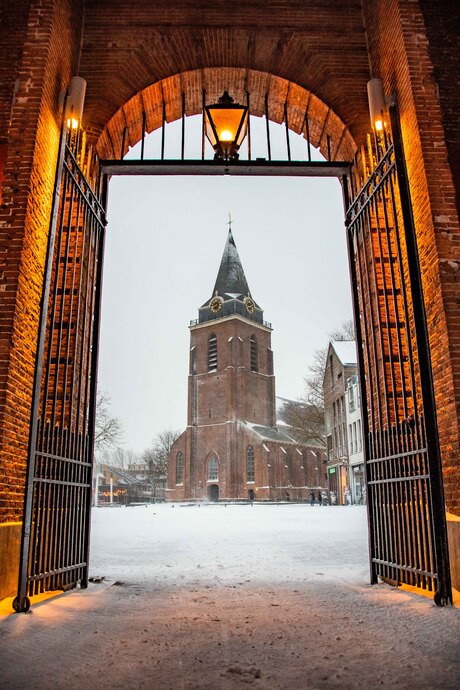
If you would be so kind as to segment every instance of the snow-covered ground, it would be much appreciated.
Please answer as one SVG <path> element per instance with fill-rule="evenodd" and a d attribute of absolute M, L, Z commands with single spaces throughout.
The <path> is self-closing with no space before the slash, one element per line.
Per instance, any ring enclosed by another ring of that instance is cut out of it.
<path fill-rule="evenodd" d="M 362 507 L 312 507 L 305 505 L 209 505 L 185 507 L 166 505 L 125 508 L 99 508 L 93 511 L 92 542 L 92 577 L 105 579 L 86 590 L 67 593 L 33 607 L 31 614 L 10 616 L 0 623 L 0 689 L 85 690 L 141 688 L 156 690 L 232 690 L 250 685 L 261 690 L 297 690 L 375 688 L 406 690 L 448 689 L 460 687 L 459 656 L 460 611 L 456 608 L 437 609 L 430 599 L 383 585 L 368 585 L 366 512 Z"/>
<path fill-rule="evenodd" d="M 228 583 L 246 576 L 253 584 L 301 582 L 318 571 L 337 577 L 346 577 L 357 582 L 365 582 L 368 578 L 367 526 L 365 507 L 340 507 L 279 504 L 227 505 L 219 503 L 198 505 L 162 504 L 147 507 L 125 508 L 101 508 L 95 511 L 92 530 L 92 574 L 158 586 L 181 582 L 185 584 Z"/>

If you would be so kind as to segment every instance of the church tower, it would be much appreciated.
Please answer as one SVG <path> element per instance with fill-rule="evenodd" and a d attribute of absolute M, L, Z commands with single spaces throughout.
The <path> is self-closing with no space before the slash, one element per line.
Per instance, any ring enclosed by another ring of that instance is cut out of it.
<path fill-rule="evenodd" d="M 181 476 L 180 466 L 183 462 L 182 496 L 176 498 L 196 500 L 225 498 L 230 499 L 247 498 L 245 485 L 244 451 L 241 447 L 241 424 L 246 423 L 271 427 L 275 425 L 275 386 L 271 345 L 271 325 L 264 321 L 262 309 L 252 297 L 230 228 L 214 287 L 209 298 L 199 309 L 199 317 L 190 324 L 190 363 L 189 368 L 187 429 L 174 445 L 174 452 L 179 454 L 179 480 Z M 184 450 L 176 451 L 180 445 Z"/>
<path fill-rule="evenodd" d="M 312 489 L 322 489 L 324 449 L 299 444 L 292 435 L 289 427 L 278 428 L 276 424 L 275 383 L 271 345 L 271 325 L 264 321 L 262 309 L 252 297 L 230 228 L 215 283 L 209 299 L 199 308 L 198 319 L 190 323 L 190 351 L 187 428 L 172 446 L 169 458 L 167 500 L 176 501 L 306 500 Z"/>

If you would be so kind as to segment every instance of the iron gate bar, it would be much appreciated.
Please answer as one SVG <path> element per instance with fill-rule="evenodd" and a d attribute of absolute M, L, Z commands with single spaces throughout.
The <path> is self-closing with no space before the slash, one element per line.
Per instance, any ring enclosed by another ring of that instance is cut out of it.
<path fill-rule="evenodd" d="M 100 162 L 102 172 L 107 175 L 229 175 L 252 176 L 287 176 L 310 177 L 341 177 L 349 175 L 351 171 L 351 163 L 343 162 L 334 162 L 272 161 L 260 160 L 244 161 L 240 160 L 222 163 L 212 160 L 155 160 L 151 159 L 137 160 L 128 160 L 104 160 Z"/>
<path fill-rule="evenodd" d="M 105 209 L 107 208 L 108 190 L 108 176 L 103 173 L 100 182 L 101 186 L 100 193 L 100 203 L 103 210 L 103 222 L 98 254 L 97 261 L 94 296 L 95 300 L 95 305 L 93 315 L 93 326 L 92 349 L 91 370 L 90 374 L 92 382 L 88 413 L 88 420 L 89 442 L 88 455 L 93 467 L 96 418 L 96 391 L 99 357 L 99 350 L 101 319 L 102 295 L 103 269 L 105 246 L 105 230 L 106 224 Z M 86 550 L 89 551 L 89 546 L 91 531 L 91 500 L 86 502 Z M 81 587 L 85 589 L 88 585 L 89 577 L 88 567 L 83 572 L 83 576 L 81 580 Z M 91 491 L 92 489 L 92 471 L 91 473 Z"/>
<path fill-rule="evenodd" d="M 354 193 L 352 175 L 342 177 L 342 190 L 344 207 L 347 249 L 348 262 L 352 295 L 353 318 L 358 354 L 362 353 L 358 358 L 358 379 L 362 410 L 369 410 L 366 382 L 366 373 L 364 363 L 364 342 L 360 323 L 361 319 L 359 300 L 359 286 L 357 268 L 354 259 L 357 252 L 354 233 L 349 230 L 349 223 L 350 193 Z M 368 542 L 370 577 L 371 584 L 377 584 L 378 578 L 375 563 L 375 539 L 372 538 L 375 532 L 374 515 L 370 508 L 369 497 L 367 497 L 366 506 L 368 525 Z M 365 472 L 365 480 L 367 486 L 369 469 L 367 460 L 371 457 L 369 446 L 370 437 L 369 430 L 369 419 L 368 414 L 362 414 L 363 453 Z M 306 125 L 308 134 L 308 119 L 306 111 Z M 307 137 L 309 154 L 310 150 L 309 137 Z M 370 387 L 372 392 L 372 381 L 370 381 Z"/>

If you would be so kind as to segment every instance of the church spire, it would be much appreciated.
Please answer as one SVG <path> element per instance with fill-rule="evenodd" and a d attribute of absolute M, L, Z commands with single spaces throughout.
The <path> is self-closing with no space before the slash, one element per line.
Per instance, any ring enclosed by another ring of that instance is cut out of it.
<path fill-rule="evenodd" d="M 233 236 L 231 226 L 232 222 L 230 216 L 228 234 L 218 273 L 211 297 L 199 310 L 199 323 L 213 319 L 222 318 L 238 314 L 255 321 L 263 323 L 263 310 L 253 301 Z"/>
<path fill-rule="evenodd" d="M 249 288 L 238 253 L 231 229 L 229 226 L 227 239 L 213 292 L 213 296 L 219 295 L 225 299 L 227 297 L 243 299 L 249 295 Z"/>

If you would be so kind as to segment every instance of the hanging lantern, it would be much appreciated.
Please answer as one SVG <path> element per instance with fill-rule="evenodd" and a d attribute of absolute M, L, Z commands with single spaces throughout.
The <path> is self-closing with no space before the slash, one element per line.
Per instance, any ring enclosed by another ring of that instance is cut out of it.
<path fill-rule="evenodd" d="M 248 117 L 248 107 L 234 103 L 234 99 L 226 91 L 224 93 L 217 103 L 213 105 L 205 106 L 205 132 L 215 152 L 215 159 L 227 161 L 238 159 L 238 151 L 245 136 L 247 131 Z"/>

